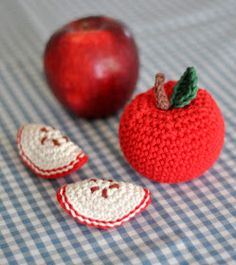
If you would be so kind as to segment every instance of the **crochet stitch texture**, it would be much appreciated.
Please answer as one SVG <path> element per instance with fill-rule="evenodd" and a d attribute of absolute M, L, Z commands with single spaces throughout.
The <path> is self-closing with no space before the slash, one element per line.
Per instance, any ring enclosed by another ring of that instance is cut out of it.
<path fill-rule="evenodd" d="M 157 108 L 153 88 L 147 92 L 139 95 L 126 107 L 121 117 L 119 131 L 119 135 L 120 145 L 125 157 L 132 167 L 142 175 L 159 182 L 176 183 L 190 180 L 203 174 L 217 159 L 222 148 L 224 140 L 224 122 L 223 117 L 216 103 L 210 94 L 205 89 L 199 89 L 196 97 L 189 105 L 182 108 L 163 110 Z M 169 81 L 163 86 L 170 99 L 176 81 Z"/>
<path fill-rule="evenodd" d="M 120 182 L 109 180 L 94 178 L 63 186 L 57 191 L 57 199 L 63 209 L 73 218 L 80 223 L 93 227 L 102 229 L 106 229 L 121 225 L 122 224 L 144 210 L 151 202 L 151 196 L 149 190 L 133 184 L 131 183 Z"/>
<path fill-rule="evenodd" d="M 73 143 L 68 137 L 64 135 L 58 130 L 50 126 L 45 125 L 41 124 L 27 124 L 18 129 L 17 135 L 17 145 L 21 159 L 25 164 L 28 167 L 37 175 L 44 178 L 57 178 L 62 177 L 80 168 L 87 162 L 88 158 L 79 146 Z"/>

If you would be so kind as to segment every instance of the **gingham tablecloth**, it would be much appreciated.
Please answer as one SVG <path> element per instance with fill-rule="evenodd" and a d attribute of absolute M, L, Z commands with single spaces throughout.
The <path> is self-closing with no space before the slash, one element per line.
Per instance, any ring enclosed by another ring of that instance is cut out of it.
<path fill-rule="evenodd" d="M 236 0 L 169 1 L 142 0 L 108 1 L 66 1 L 0 0 L 0 193 L 0 245 L 0 264 L 169 264 L 236 264 L 236 100 Z M 226 135 L 224 148 L 217 163 L 201 177 L 188 183 L 173 185 L 153 183 L 134 172 L 124 159 L 119 147 L 117 132 L 120 114 L 105 120 L 89 121 L 73 117 L 65 111 L 50 92 L 44 78 L 42 64 L 42 54 L 45 43 L 53 31 L 70 20 L 90 14 L 103 14 L 119 18 L 128 24 L 134 33 L 140 50 L 141 64 L 141 73 L 136 92 L 144 91 L 153 85 L 155 72 L 164 71 L 169 79 L 178 79 L 188 65 L 194 65 L 198 70 L 200 86 L 205 87 L 214 95 L 224 114 L 226 126 Z M 78 224 L 59 208 L 55 198 L 56 190 L 62 185 L 95 176 L 135 182 L 150 189 L 153 196 L 153 202 L 147 210 L 123 226 L 109 231 L 101 231 Z M 79 143 L 90 156 L 90 161 L 82 170 L 67 177 L 52 182 L 38 178 L 23 166 L 17 154 L 15 139 L 17 127 L 28 122 L 36 122 L 48 124 L 59 128 L 75 141 Z"/>

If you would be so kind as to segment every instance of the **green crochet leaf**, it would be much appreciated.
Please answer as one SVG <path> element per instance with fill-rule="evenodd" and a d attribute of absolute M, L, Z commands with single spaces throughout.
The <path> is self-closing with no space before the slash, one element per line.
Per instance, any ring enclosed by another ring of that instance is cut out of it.
<path fill-rule="evenodd" d="M 184 73 L 174 87 L 171 99 L 171 107 L 174 108 L 181 108 L 185 106 L 190 104 L 192 100 L 196 97 L 198 89 L 197 85 L 198 79 L 196 71 L 194 67 L 188 67 Z"/>

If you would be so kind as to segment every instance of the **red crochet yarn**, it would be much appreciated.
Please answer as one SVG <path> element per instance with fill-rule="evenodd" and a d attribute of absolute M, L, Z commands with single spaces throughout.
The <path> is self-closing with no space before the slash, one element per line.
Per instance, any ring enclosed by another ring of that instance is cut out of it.
<path fill-rule="evenodd" d="M 119 131 L 120 146 L 127 160 L 133 168 L 143 175 L 155 181 L 170 183 L 176 183 L 190 180 L 203 174 L 217 159 L 222 148 L 224 140 L 224 122 L 223 117 L 216 103 L 210 94 L 205 89 L 199 89 L 196 97 L 187 107 L 165 110 L 157 109 L 156 101 L 153 88 L 145 93 L 138 95 L 125 109 L 121 117 Z M 169 81 L 163 86 L 169 98 L 177 81 Z"/>

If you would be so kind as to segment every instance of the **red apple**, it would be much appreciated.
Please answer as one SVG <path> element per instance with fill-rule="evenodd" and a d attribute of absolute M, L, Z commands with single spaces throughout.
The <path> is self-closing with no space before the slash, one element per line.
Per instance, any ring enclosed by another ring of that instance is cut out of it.
<path fill-rule="evenodd" d="M 135 87 L 138 78 L 139 64 L 138 51 L 133 37 L 128 29 L 123 23 L 108 17 L 96 16 L 98 17 L 87 17 L 72 22 L 66 25 L 54 33 L 47 43 L 44 55 L 44 68 L 48 82 L 53 92 L 60 102 L 70 110 L 82 117 L 91 118 L 96 118 L 108 116 L 114 113 L 127 101 Z"/>
<path fill-rule="evenodd" d="M 164 75 L 159 73 L 156 77 L 155 86 L 146 92 L 140 94 L 127 105 L 120 119 L 119 135 L 120 145 L 125 157 L 132 167 L 142 175 L 154 181 L 166 183 L 177 183 L 187 181 L 200 176 L 213 165 L 219 156 L 224 143 L 224 118 L 217 104 L 209 92 L 197 86 L 197 75 L 194 67 L 188 67 L 184 74 L 178 82 L 174 81 L 169 81 L 164 84 Z"/>

